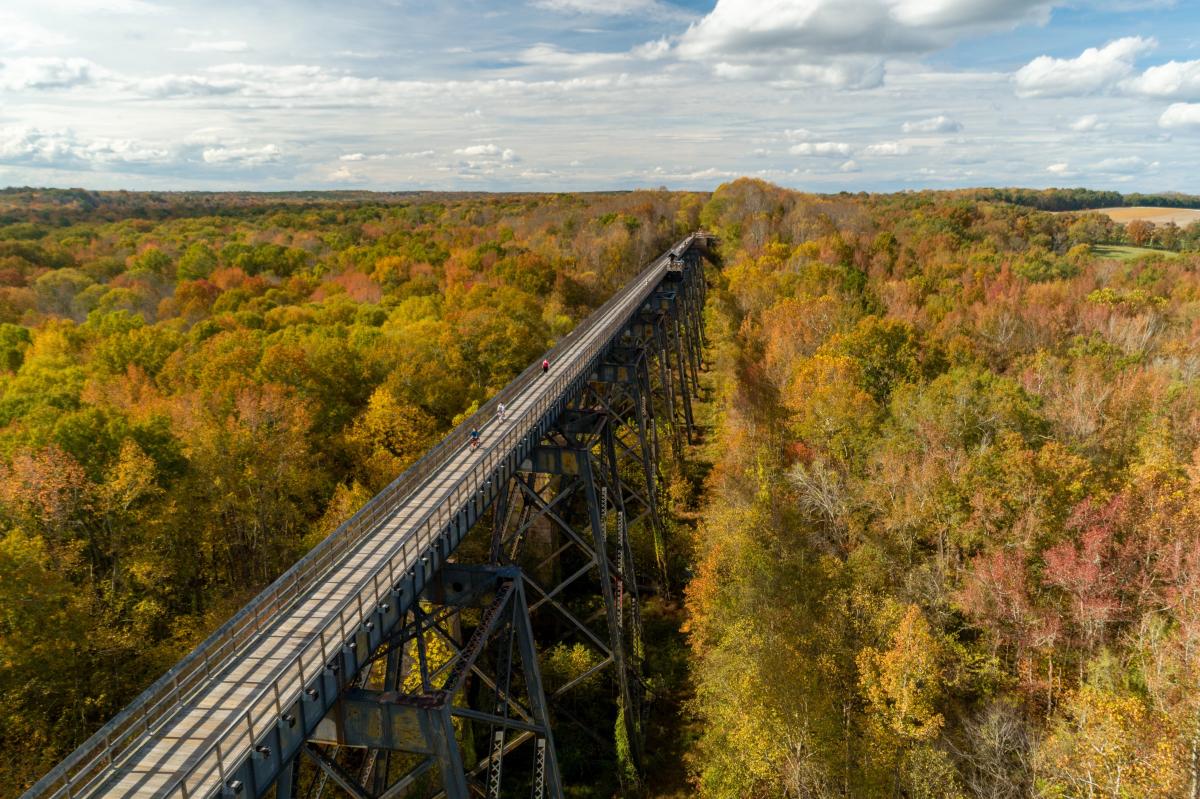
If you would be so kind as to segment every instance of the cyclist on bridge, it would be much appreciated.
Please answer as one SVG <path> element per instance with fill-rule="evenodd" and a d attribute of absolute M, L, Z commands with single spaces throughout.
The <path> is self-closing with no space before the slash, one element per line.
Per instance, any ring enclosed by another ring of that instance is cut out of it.
<path fill-rule="evenodd" d="M 480 441 L 480 432 L 477 428 L 473 428 L 470 432 L 470 448 L 473 450 L 477 449 Z"/>
<path fill-rule="evenodd" d="M 502 422 L 505 421 L 506 415 L 506 406 L 502 402 L 498 404 L 497 409 L 496 416 L 497 420 Z"/>

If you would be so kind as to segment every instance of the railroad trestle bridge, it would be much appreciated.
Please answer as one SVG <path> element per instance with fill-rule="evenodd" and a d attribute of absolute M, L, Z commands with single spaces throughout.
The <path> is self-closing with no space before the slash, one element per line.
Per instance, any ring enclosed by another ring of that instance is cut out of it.
<path fill-rule="evenodd" d="M 393 799 L 412 795 L 562 798 L 563 782 L 554 733 L 571 724 L 614 751 L 623 782 L 634 783 L 642 757 L 645 686 L 638 575 L 666 587 L 665 534 L 659 506 L 662 458 L 680 455 L 694 428 L 692 398 L 699 389 L 705 289 L 702 259 L 711 255 L 714 238 L 699 231 L 661 255 L 550 350 L 547 374 L 538 362 L 527 369 L 30 789 L 22 799 L 93 797 L 298 797 L 303 773 L 309 795 L 334 784 L 355 799 Z M 602 728 L 580 717 L 570 697 L 596 679 L 609 679 L 613 699 Z M 556 645 L 581 653 L 577 672 L 548 684 L 538 658 Z M 482 431 L 480 447 L 472 450 L 467 437 L 474 427 Z"/>

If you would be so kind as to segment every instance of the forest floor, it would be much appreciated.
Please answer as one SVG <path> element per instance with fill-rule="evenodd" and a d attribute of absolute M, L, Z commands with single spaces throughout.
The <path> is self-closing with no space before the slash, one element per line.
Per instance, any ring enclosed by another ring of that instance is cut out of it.
<path fill-rule="evenodd" d="M 681 598 L 667 599 L 653 596 L 643 609 L 643 631 L 651 689 L 654 695 L 647 720 L 645 759 L 646 796 L 656 799 L 683 799 L 692 795 L 686 757 L 696 736 L 695 723 L 688 709 L 692 696 L 690 684 L 688 647 L 686 637 L 681 628 L 686 616 Z"/>

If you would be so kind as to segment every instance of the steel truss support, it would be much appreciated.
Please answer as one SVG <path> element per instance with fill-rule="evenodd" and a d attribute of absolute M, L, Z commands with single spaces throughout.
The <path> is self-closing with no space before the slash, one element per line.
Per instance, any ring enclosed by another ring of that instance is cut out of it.
<path fill-rule="evenodd" d="M 642 699 L 640 621 L 635 567 L 628 536 L 628 517 L 624 499 L 632 494 L 620 478 L 615 428 L 608 412 L 591 387 L 578 404 L 591 407 L 565 411 L 557 426 L 522 465 L 510 491 L 522 508 L 506 517 L 519 520 L 502 531 L 496 549 L 502 562 L 521 566 L 533 600 L 531 608 L 540 629 L 557 630 L 562 641 L 582 644 L 593 652 L 594 666 L 557 687 L 549 696 L 553 704 L 601 669 L 610 666 L 616 702 L 615 726 L 625 782 L 636 781 L 641 754 L 642 726 Z M 609 738 L 601 730 L 590 729 L 599 740 Z M 597 612 L 592 599 L 598 596 L 602 604 Z M 562 712 L 561 702 L 553 706 Z"/>
<path fill-rule="evenodd" d="M 276 785 L 279 799 L 317 799 L 322 788 L 336 786 L 357 799 L 484 796 L 494 799 L 526 791 L 535 799 L 562 797 L 563 786 L 551 727 L 571 724 L 602 746 L 612 747 L 624 789 L 636 788 L 643 756 L 644 709 L 648 698 L 642 672 L 644 653 L 634 538 L 651 536 L 659 592 L 669 591 L 662 493 L 663 435 L 678 461 L 696 429 L 692 401 L 700 382 L 705 290 L 699 259 L 690 252 L 676 264 L 605 350 L 589 380 L 567 398 L 557 416 L 528 439 L 522 455 L 482 495 L 472 524 L 488 527 L 489 536 L 478 554 L 489 566 L 466 566 L 440 557 L 401 619 L 313 732 L 301 752 L 305 765 L 285 767 Z M 537 654 L 559 644 L 586 649 L 589 658 L 578 673 L 555 673 L 554 683 L 543 686 Z M 573 697 L 607 673 L 614 702 L 606 708 L 573 705 Z"/>
<path fill-rule="evenodd" d="M 420 605 L 377 654 L 369 670 L 381 687 L 347 689 L 310 738 L 303 754 L 319 768 L 320 780 L 329 780 L 356 799 L 391 799 L 403 796 L 437 772 L 438 795 L 453 799 L 482 795 L 494 799 L 523 789 L 536 799 L 560 799 L 563 795 L 522 576 L 518 569 L 507 567 L 467 567 L 448 563 L 429 586 Z M 512 751 L 531 739 L 528 755 L 510 763 Z"/>
<path fill-rule="evenodd" d="M 665 546 L 665 529 L 659 509 L 658 492 L 660 481 L 657 469 L 658 455 L 656 443 L 648 349 L 637 346 L 613 347 L 597 375 L 597 380 L 590 384 L 585 402 L 604 412 L 607 417 L 604 456 L 609 464 L 612 482 L 620 489 L 618 495 L 622 510 L 625 530 L 637 529 L 644 521 L 652 533 L 658 575 L 665 590 L 668 579 Z"/>
<path fill-rule="evenodd" d="M 695 422 L 692 404 L 693 394 L 698 393 L 702 346 L 699 334 L 703 297 L 703 279 L 699 262 L 691 259 L 680 259 L 644 305 L 637 320 L 628 331 L 637 346 L 644 347 L 657 368 L 651 370 L 655 380 L 651 388 L 651 397 L 657 399 L 662 418 L 667 423 L 676 462 L 682 462 L 684 437 L 689 444 L 694 441 Z"/>

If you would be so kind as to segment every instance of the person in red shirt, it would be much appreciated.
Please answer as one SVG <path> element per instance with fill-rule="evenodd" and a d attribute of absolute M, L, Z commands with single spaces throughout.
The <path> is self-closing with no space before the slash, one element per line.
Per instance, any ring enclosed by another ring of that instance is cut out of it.
<path fill-rule="evenodd" d="M 547 373 L 549 368 L 549 363 L 548 359 L 544 359 L 542 363 L 542 370 L 543 374 Z"/>

